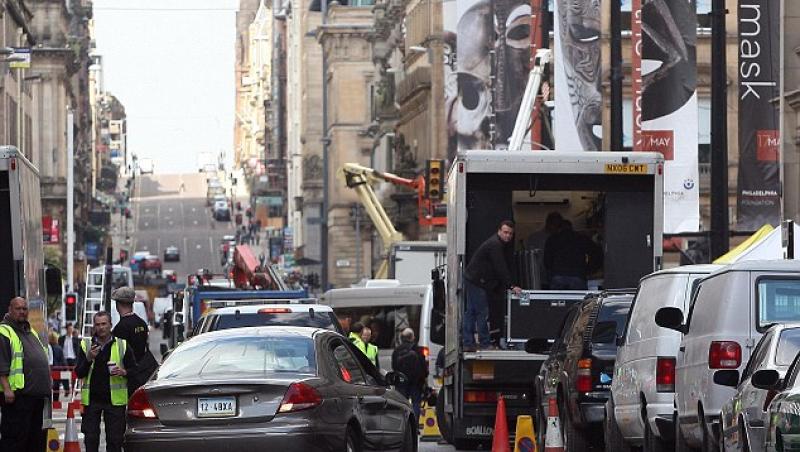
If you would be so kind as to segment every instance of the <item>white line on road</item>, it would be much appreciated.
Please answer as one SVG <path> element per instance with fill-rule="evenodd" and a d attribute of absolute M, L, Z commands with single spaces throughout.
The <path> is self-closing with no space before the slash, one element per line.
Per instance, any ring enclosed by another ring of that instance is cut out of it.
<path fill-rule="evenodd" d="M 191 210 L 193 211 L 191 212 L 193 212 L 197 211 L 196 210 L 195 206 L 194 208 L 193 206 Z"/>
<path fill-rule="evenodd" d="M 183 240 L 183 245 L 182 254 L 188 258 L 188 252 L 187 239 L 184 235 Z"/>
<path fill-rule="evenodd" d="M 161 254 L 161 239 L 159 236 L 157 239 L 157 253 L 156 253 L 159 257 Z"/>
<path fill-rule="evenodd" d="M 195 220 L 193 221 L 194 225 L 197 225 L 199 223 L 197 222 L 199 221 Z"/>
<path fill-rule="evenodd" d="M 196 249 L 201 249 L 202 247 L 202 245 L 201 244 L 197 244 L 196 247 Z"/>
<path fill-rule="evenodd" d="M 214 262 L 215 257 L 214 254 L 214 250 L 213 241 L 212 237 L 209 236 L 209 245 L 210 261 L 208 262 Z"/>

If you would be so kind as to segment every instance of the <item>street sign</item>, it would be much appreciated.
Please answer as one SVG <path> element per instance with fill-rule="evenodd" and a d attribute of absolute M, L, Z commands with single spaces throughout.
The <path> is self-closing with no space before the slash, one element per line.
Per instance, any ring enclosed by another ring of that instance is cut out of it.
<path fill-rule="evenodd" d="M 23 69 L 27 69 L 31 67 L 31 48 L 19 48 L 15 47 L 12 52 L 8 59 L 13 60 L 9 64 L 9 68 Z"/>

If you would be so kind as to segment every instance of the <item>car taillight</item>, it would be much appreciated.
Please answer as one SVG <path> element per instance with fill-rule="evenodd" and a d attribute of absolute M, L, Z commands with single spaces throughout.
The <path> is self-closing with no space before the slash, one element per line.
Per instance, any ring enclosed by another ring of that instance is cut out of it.
<path fill-rule="evenodd" d="M 741 363 L 741 347 L 737 342 L 731 341 L 712 341 L 709 349 L 708 364 L 710 369 L 737 369 Z"/>
<path fill-rule="evenodd" d="M 468 390 L 464 392 L 464 402 L 475 403 L 496 403 L 498 399 L 496 392 L 492 391 L 472 391 Z"/>
<path fill-rule="evenodd" d="M 295 382 L 290 385 L 280 405 L 278 412 L 283 413 L 293 412 L 312 408 L 317 406 L 322 403 L 322 398 L 318 391 L 312 387 L 302 382 Z"/>
<path fill-rule="evenodd" d="M 657 392 L 675 392 L 675 369 L 676 361 L 674 357 L 657 357 L 656 376 L 656 380 Z"/>
<path fill-rule="evenodd" d="M 138 388 L 133 394 L 129 400 L 127 406 L 127 416 L 134 418 L 157 419 L 158 417 L 143 388 Z"/>
<path fill-rule="evenodd" d="M 592 389 L 592 376 L 591 372 L 592 364 L 592 360 L 588 358 L 578 360 L 575 385 L 577 392 L 590 392 Z"/>
<path fill-rule="evenodd" d="M 419 349 L 423 356 L 427 359 L 429 358 L 430 352 L 429 348 L 427 347 L 419 347 Z"/>

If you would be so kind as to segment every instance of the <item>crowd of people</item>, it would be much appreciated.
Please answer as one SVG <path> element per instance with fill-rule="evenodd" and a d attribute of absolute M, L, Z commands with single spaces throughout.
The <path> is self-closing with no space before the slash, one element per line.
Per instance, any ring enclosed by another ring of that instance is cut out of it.
<path fill-rule="evenodd" d="M 87 452 L 97 452 L 100 445 L 100 422 L 105 421 L 106 451 L 120 452 L 126 425 L 124 417 L 129 396 L 143 384 L 158 364 L 148 347 L 149 328 L 146 322 L 133 313 L 135 291 L 127 286 L 113 291 L 111 297 L 121 318 L 112 330 L 111 312 L 99 311 L 93 317 L 93 336 L 81 338 L 71 324 L 67 324 L 63 335 L 59 336 L 55 330 L 43 335 L 33 329 L 28 318 L 28 301 L 18 296 L 11 300 L 8 312 L 0 323 L 0 385 L 4 394 L 0 403 L 0 450 L 5 452 L 44 451 L 46 439 L 42 429 L 44 408 L 52 397 L 57 401 L 62 384 L 68 396 L 71 389 L 69 381 L 51 379 L 51 367 L 72 369 L 81 381 L 80 403 L 83 407 L 81 427 Z"/>

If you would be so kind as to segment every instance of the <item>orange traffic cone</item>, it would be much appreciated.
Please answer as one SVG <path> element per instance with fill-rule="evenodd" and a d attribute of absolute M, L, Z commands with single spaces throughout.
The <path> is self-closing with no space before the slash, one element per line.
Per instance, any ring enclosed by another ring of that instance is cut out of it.
<path fill-rule="evenodd" d="M 510 452 L 508 427 L 506 413 L 506 408 L 504 400 L 501 394 L 498 398 L 495 423 L 493 435 L 492 452 Z"/>
<path fill-rule="evenodd" d="M 555 397 L 551 397 L 548 402 L 548 413 L 546 434 L 544 452 L 564 452 L 565 450 L 560 424 L 558 408 Z"/>
<path fill-rule="evenodd" d="M 65 434 L 64 441 L 63 452 L 81 452 L 81 449 L 75 423 L 74 412 L 72 403 L 68 403 L 67 408 L 67 414 Z"/>

